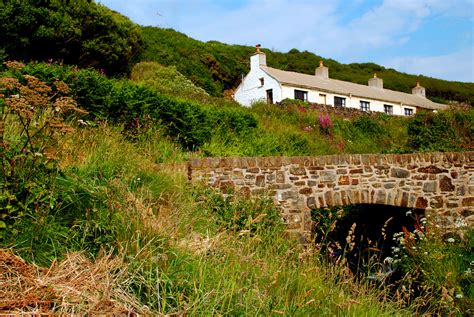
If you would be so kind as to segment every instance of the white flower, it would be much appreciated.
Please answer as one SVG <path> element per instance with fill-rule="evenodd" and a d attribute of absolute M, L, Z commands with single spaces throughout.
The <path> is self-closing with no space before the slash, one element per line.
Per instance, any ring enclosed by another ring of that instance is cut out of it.
<path fill-rule="evenodd" d="M 459 293 L 457 294 L 456 295 L 456 299 L 462 299 L 463 297 L 463 295 Z"/>
<path fill-rule="evenodd" d="M 455 241 L 455 239 L 453 238 L 448 238 L 446 241 L 449 243 L 454 243 Z"/>

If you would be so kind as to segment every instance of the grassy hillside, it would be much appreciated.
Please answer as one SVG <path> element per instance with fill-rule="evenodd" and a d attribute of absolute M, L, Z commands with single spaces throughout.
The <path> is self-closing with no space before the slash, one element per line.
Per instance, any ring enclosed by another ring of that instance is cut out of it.
<path fill-rule="evenodd" d="M 201 184 L 187 181 L 185 161 L 197 156 L 318 155 L 322 154 L 473 150 L 474 146 L 474 108 L 425 113 L 421 112 L 412 117 L 398 117 L 346 109 L 341 111 L 291 100 L 279 105 L 256 104 L 251 108 L 244 108 L 225 98 L 213 97 L 234 84 L 240 72 L 245 72 L 253 48 L 198 42 L 172 30 L 143 28 L 148 46 L 144 52 L 169 67 L 152 62 L 120 65 L 115 71 L 119 73 L 130 66 L 132 79 L 107 77 L 102 71 L 67 65 L 60 61 L 20 63 L 11 61 L 0 64 L 0 271 L 0 314 L 117 315 L 211 315 L 359 316 L 471 315 L 474 296 L 472 268 L 474 236 L 471 229 L 461 237 L 440 235 L 436 226 L 416 217 L 417 230 L 383 238 L 396 240 L 397 251 L 393 250 L 394 268 L 400 278 L 369 280 L 369 274 L 383 273 L 380 269 L 384 259 L 374 257 L 351 270 L 346 252 L 352 244 L 340 245 L 341 254 L 330 251 L 329 238 L 344 211 L 338 210 L 313 210 L 321 239 L 304 248 L 297 238 L 287 234 L 277 209 L 266 195 L 247 197 L 236 195 L 225 197 Z M 103 21 L 114 21 L 107 9 L 84 0 L 67 9 L 64 1 L 30 1 L 2 2 L 1 18 L 18 11 L 17 23 L 28 22 L 26 11 L 39 18 L 21 30 L 18 42 L 13 41 L 7 50 L 0 46 L 0 59 L 15 52 L 29 60 L 35 58 L 28 40 L 52 36 L 51 24 L 62 20 L 65 30 L 81 33 L 80 17 L 69 12 L 76 9 L 83 13 L 90 9 L 100 16 L 90 20 L 88 26 L 105 32 Z M 112 74 L 118 60 L 129 60 L 130 54 L 121 40 L 110 45 L 81 47 L 93 56 L 84 66 L 110 66 Z M 136 27 L 125 20 L 122 30 L 138 41 Z M 107 51 L 115 45 L 124 48 L 120 56 L 108 56 Z M 267 52 L 285 68 L 285 54 Z M 318 58 L 309 53 L 292 52 L 299 57 Z M 46 33 L 35 33 L 43 23 L 49 26 Z M 13 36 L 5 23 L 6 30 L 0 37 Z M 349 231 L 343 242 L 354 238 Z"/>
<path fill-rule="evenodd" d="M 0 203 L 0 286 L 2 299 L 0 313 L 114 314 L 259 315 L 322 315 L 411 316 L 415 314 L 468 314 L 473 296 L 471 273 L 467 273 L 472 259 L 472 235 L 446 243 L 433 226 L 416 234 L 424 238 L 416 245 L 417 251 L 400 245 L 399 255 L 403 260 L 397 268 L 405 277 L 395 283 L 376 283 L 356 276 L 369 273 L 370 267 L 360 266 L 357 272 L 350 271 L 345 257 L 333 258 L 318 244 L 304 249 L 295 238 L 286 234 L 277 209 L 265 195 L 249 198 L 236 195 L 225 199 L 218 193 L 186 180 L 185 161 L 191 156 L 211 154 L 255 155 L 272 154 L 321 154 L 347 152 L 369 152 L 410 146 L 407 129 L 414 122 L 423 145 L 452 149 L 456 144 L 435 141 L 426 137 L 446 130 L 457 136 L 465 136 L 465 129 L 472 129 L 472 111 L 441 113 L 434 117 L 399 118 L 385 116 L 330 113 L 306 104 L 257 105 L 252 109 L 242 109 L 226 103 L 219 107 L 188 101 L 189 95 L 178 97 L 161 95 L 155 90 L 166 91 L 170 87 L 186 85 L 191 93 L 198 92 L 173 69 L 160 69 L 160 79 L 141 78 L 139 84 L 125 80 L 110 79 L 94 71 L 56 65 L 7 63 L 0 76 L 2 123 L 2 159 Z M 336 225 L 335 218 L 323 217 L 329 228 Z M 335 211 L 321 210 L 321 214 L 340 214 Z M 156 88 L 157 83 L 169 83 L 169 87 Z M 170 74 L 169 82 L 162 77 Z"/>
<path fill-rule="evenodd" d="M 254 47 L 235 45 L 229 45 L 214 41 L 205 43 L 188 37 L 184 34 L 171 29 L 165 29 L 154 27 L 142 27 L 144 45 L 140 59 L 146 61 L 155 61 L 164 65 L 173 65 L 197 85 L 203 88 L 212 95 L 221 95 L 225 89 L 234 89 L 240 81 L 242 74 L 247 74 L 249 67 L 249 57 L 255 51 Z M 267 55 L 267 63 L 270 67 L 310 74 L 314 74 L 315 68 L 322 59 L 330 70 L 330 77 L 366 85 L 368 80 L 376 72 L 380 78 L 384 78 L 384 87 L 409 93 L 416 82 L 420 81 L 427 91 L 428 98 L 438 102 L 456 101 L 474 104 L 474 83 L 453 82 L 422 76 L 406 74 L 371 63 L 341 64 L 334 60 L 322 57 L 310 52 L 293 49 L 286 53 L 276 52 L 265 49 L 263 50 Z"/>

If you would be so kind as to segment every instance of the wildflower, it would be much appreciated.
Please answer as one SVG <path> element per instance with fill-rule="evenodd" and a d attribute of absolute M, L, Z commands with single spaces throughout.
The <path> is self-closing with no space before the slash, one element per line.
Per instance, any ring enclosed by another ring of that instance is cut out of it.
<path fill-rule="evenodd" d="M 329 128 L 333 126 L 333 124 L 329 115 L 328 114 L 324 115 L 320 114 L 319 117 L 319 124 L 324 133 L 329 133 Z"/>
<path fill-rule="evenodd" d="M 455 239 L 453 238 L 448 238 L 446 241 L 449 243 L 454 243 L 455 241 Z"/>
<path fill-rule="evenodd" d="M 456 299 L 462 299 L 463 297 L 464 296 L 460 293 L 457 293 L 456 295 Z"/>

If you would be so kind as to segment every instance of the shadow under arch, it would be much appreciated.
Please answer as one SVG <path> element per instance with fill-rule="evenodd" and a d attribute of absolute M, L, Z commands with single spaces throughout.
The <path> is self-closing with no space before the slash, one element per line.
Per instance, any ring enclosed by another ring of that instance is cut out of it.
<path fill-rule="evenodd" d="M 393 257 L 392 248 L 398 246 L 393 238 L 395 233 L 402 232 L 404 229 L 412 233 L 425 214 L 425 209 L 420 209 L 377 204 L 353 204 L 328 208 L 314 209 L 310 211 L 313 223 L 312 230 L 313 241 L 326 255 L 329 261 L 336 261 L 343 256 L 347 260 L 350 270 L 358 275 L 364 275 L 363 268 L 369 261 L 377 261 L 381 263 L 388 257 Z"/>

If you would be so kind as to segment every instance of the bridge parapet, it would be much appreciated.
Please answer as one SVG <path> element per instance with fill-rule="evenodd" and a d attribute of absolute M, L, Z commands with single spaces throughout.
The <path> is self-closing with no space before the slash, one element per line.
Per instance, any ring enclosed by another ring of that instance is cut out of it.
<path fill-rule="evenodd" d="M 191 159 L 188 164 L 188 175 L 190 179 L 204 182 L 213 187 L 219 188 L 225 193 L 232 191 L 247 195 L 268 192 L 282 212 L 282 218 L 290 231 L 296 231 L 306 236 L 311 230 L 311 209 L 356 204 L 375 204 L 424 209 L 426 214 L 448 229 L 461 226 L 474 226 L 474 152 L 438 153 L 397 154 L 363 154 L 304 157 L 247 157 Z"/>

